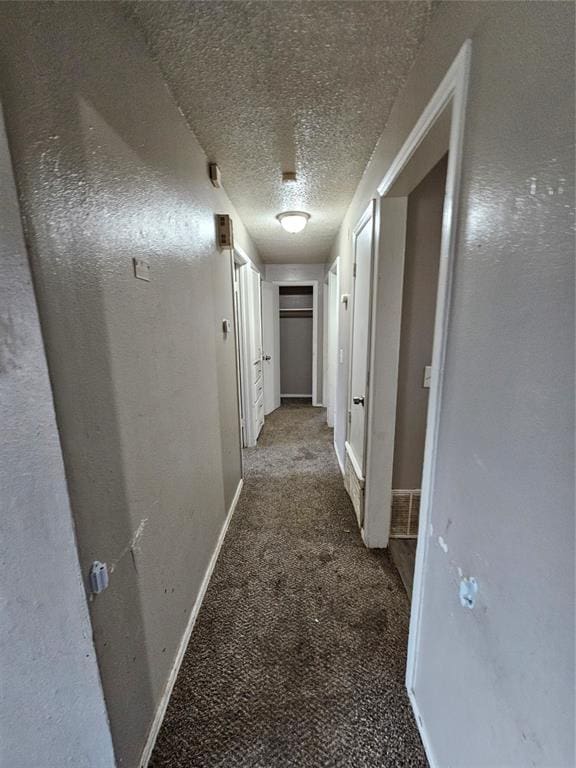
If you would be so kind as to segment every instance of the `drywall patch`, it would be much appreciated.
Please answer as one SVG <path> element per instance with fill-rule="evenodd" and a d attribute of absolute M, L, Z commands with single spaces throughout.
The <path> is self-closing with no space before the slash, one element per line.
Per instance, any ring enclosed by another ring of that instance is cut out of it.
<path fill-rule="evenodd" d="M 448 553 L 448 546 L 443 537 L 442 536 L 438 536 L 438 541 L 439 545 L 445 553 Z"/>

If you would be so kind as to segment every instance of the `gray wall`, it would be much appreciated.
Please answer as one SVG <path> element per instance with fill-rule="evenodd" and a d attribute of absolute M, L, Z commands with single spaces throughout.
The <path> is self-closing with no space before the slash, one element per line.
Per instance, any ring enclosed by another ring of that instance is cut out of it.
<path fill-rule="evenodd" d="M 233 316 L 229 255 L 215 250 L 214 213 L 234 212 L 223 190 L 214 190 L 206 175 L 206 158 L 183 119 L 133 25 L 126 21 L 118 3 L 1 3 L 0 8 L 0 79 L 10 145 L 24 212 L 83 574 L 96 557 L 113 568 L 109 589 L 90 604 L 99 665 L 119 764 L 133 767 L 138 761 L 195 599 L 240 476 L 240 464 L 234 342 L 221 334 L 221 318 Z M 133 279 L 132 257 L 145 259 L 151 266 L 151 283 Z M 256 264 L 259 259 L 236 216 L 234 235 Z"/>
<path fill-rule="evenodd" d="M 312 317 L 280 317 L 280 362 L 281 394 L 302 394 L 312 396 L 312 354 L 313 322 Z"/>
<path fill-rule="evenodd" d="M 432 497 L 430 556 L 426 567 L 421 650 L 416 675 L 415 694 L 436 765 L 567 768 L 574 765 L 574 240 L 572 225 L 574 201 L 574 6 L 571 2 L 442 3 L 354 198 L 332 253 L 341 258 L 341 293 L 351 292 L 350 232 L 465 39 L 472 39 L 471 77 L 464 146 L 463 181 L 435 482 Z M 349 313 L 341 306 L 339 345 L 345 355 L 339 373 L 336 437 L 340 455 L 344 453 Z M 480 580 L 479 602 L 474 612 L 460 607 L 458 599 L 459 570 Z"/>
<path fill-rule="evenodd" d="M 73 765 L 79 768 L 113 768 L 114 757 L 79 564 L 47 367 L 2 118 L 0 114 L 0 485 L 3 505 L 0 514 L 1 611 L 0 632 L 0 765 L 12 768 Z"/>
<path fill-rule="evenodd" d="M 421 483 L 429 390 L 423 387 L 424 367 L 431 363 L 441 238 L 442 220 L 447 162 L 445 157 L 429 173 L 408 197 L 406 243 L 402 302 L 400 347 L 398 371 L 398 388 L 392 488 L 397 489 L 420 489 Z"/>

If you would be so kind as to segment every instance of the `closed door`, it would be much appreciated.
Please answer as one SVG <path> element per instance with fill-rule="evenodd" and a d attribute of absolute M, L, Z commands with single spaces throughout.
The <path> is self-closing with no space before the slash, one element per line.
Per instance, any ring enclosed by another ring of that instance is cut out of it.
<path fill-rule="evenodd" d="M 262 360 L 262 328 L 261 305 L 261 277 L 255 270 L 250 270 L 250 288 L 252 321 L 251 325 L 252 335 L 251 351 L 252 373 L 252 397 L 253 407 L 252 411 L 253 421 L 253 435 L 257 438 L 264 423 L 263 381 Z"/>
<path fill-rule="evenodd" d="M 328 314 L 328 341 L 327 364 L 327 422 L 330 427 L 334 427 L 335 419 L 336 386 L 337 378 L 338 334 L 338 315 L 339 309 L 338 280 L 336 272 L 329 272 L 329 288 L 328 295 L 329 299 Z"/>
<path fill-rule="evenodd" d="M 371 214 L 355 234 L 354 286 L 353 305 L 352 350 L 350 384 L 350 420 L 348 440 L 351 457 L 355 464 L 357 473 L 363 478 L 365 473 L 365 452 L 368 399 L 368 388 L 370 333 L 372 264 L 373 248 L 373 218 Z"/>
<path fill-rule="evenodd" d="M 263 361 L 264 405 L 264 414 L 267 415 L 280 406 L 280 381 L 279 332 L 279 287 L 269 282 L 263 281 L 261 285 L 262 291 L 262 327 L 263 349 L 262 355 Z"/>

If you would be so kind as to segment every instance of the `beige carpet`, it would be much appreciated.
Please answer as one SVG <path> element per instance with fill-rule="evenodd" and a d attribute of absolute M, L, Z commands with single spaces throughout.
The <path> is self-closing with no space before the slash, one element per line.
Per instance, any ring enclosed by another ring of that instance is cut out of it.
<path fill-rule="evenodd" d="M 427 765 L 404 687 L 409 603 L 398 574 L 385 552 L 368 551 L 363 546 L 332 448 L 332 432 L 325 425 L 325 410 L 290 402 L 268 417 L 257 448 L 245 452 L 245 485 L 194 630 L 151 761 L 152 768 L 233 768 L 407 767 Z"/>

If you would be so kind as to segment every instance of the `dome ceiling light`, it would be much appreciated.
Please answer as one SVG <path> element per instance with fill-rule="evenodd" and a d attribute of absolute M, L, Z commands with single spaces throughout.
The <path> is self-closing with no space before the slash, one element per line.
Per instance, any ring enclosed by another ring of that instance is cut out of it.
<path fill-rule="evenodd" d="M 304 212 L 298 211 L 288 211 L 277 215 L 277 218 L 285 231 L 293 234 L 301 232 L 306 226 L 310 217 L 310 215 Z"/>

